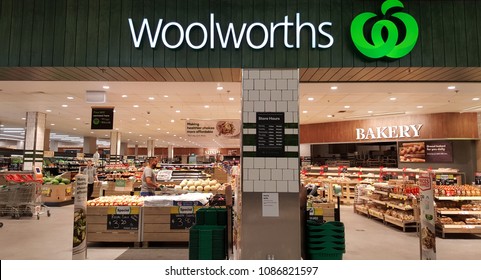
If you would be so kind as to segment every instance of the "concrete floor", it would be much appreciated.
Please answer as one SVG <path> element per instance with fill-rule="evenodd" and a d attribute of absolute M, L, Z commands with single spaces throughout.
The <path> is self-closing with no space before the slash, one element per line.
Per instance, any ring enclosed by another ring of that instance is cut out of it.
<path fill-rule="evenodd" d="M 0 260 L 66 260 L 71 259 L 73 206 L 51 207 L 52 217 L 41 216 L 40 220 L 28 218 L 14 220 L 7 217 L 0 217 L 0 221 L 5 224 L 0 230 Z M 345 225 L 346 252 L 342 258 L 346 260 L 419 260 L 419 240 L 415 232 L 404 232 L 396 228 L 384 225 L 378 221 L 353 213 L 352 206 L 341 206 L 341 220 Z M 138 249 L 128 248 L 134 244 L 99 244 L 89 244 L 87 257 L 91 260 L 140 259 L 186 259 L 188 251 L 187 247 L 181 248 L 164 247 L 160 248 Z M 481 260 L 481 236 L 468 235 L 457 238 L 449 237 L 445 239 L 437 238 L 437 259 L 444 260 Z"/>

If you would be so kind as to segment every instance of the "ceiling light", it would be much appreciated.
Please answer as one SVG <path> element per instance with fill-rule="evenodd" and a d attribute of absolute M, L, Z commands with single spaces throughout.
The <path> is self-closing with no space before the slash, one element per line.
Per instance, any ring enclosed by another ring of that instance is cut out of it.
<path fill-rule="evenodd" d="M 130 134 L 133 132 L 128 132 Z"/>
<path fill-rule="evenodd" d="M 70 96 L 68 97 L 67 98 L 67 99 L 72 100 L 75 98 Z"/>
<path fill-rule="evenodd" d="M 134 108 L 138 108 L 140 106 L 138 105 L 133 105 Z"/>
<path fill-rule="evenodd" d="M 135 118 L 130 119 L 133 121 L 134 121 L 137 119 Z"/>
<path fill-rule="evenodd" d="M 77 116 L 76 120 L 80 120 L 82 118 L 78 118 Z"/>
<path fill-rule="evenodd" d="M 73 130 L 77 130 L 77 128 L 73 128 Z"/>
<path fill-rule="evenodd" d="M 156 98 L 152 97 L 147 98 L 150 100 L 154 100 Z"/>
<path fill-rule="evenodd" d="M 123 98 L 127 98 L 129 96 L 125 95 L 120 96 Z"/>
<path fill-rule="evenodd" d="M 481 98 L 476 97 L 471 100 L 475 101 L 479 101 L 480 99 Z"/>
<path fill-rule="evenodd" d="M 177 110 L 174 112 L 179 113 L 180 113 L 180 110 Z"/>
<path fill-rule="evenodd" d="M 106 137 L 108 137 L 107 133 L 105 136 Z"/>
<path fill-rule="evenodd" d="M 175 137 L 176 137 L 176 135 L 172 135 Z"/>
<path fill-rule="evenodd" d="M 144 135 L 141 134 L 138 136 L 142 137 Z"/>
<path fill-rule="evenodd" d="M 170 132 L 165 132 L 168 134 L 170 134 Z"/>
<path fill-rule="evenodd" d="M 65 108 L 69 106 L 65 104 L 62 104 L 64 105 L 60 105 Z"/>
<path fill-rule="evenodd" d="M 209 108 L 209 105 L 205 105 L 204 108 Z"/>
<path fill-rule="evenodd" d="M 48 109 L 47 108 L 46 112 L 52 112 L 52 110 Z"/>
<path fill-rule="evenodd" d="M 110 87 L 106 85 L 105 86 L 104 84 L 103 89 L 109 89 Z"/>
<path fill-rule="evenodd" d="M 392 101 L 394 101 L 398 98 L 395 97 L 391 97 L 390 100 Z"/>
<path fill-rule="evenodd" d="M 422 109 L 424 107 L 422 105 L 418 105 L 417 107 L 418 109 Z"/>
<path fill-rule="evenodd" d="M 27 119 L 24 117 L 20 119 L 25 120 Z"/>
<path fill-rule="evenodd" d="M 372 111 L 368 111 L 368 114 L 372 114 L 374 112 Z"/>
<path fill-rule="evenodd" d="M 218 91 L 223 90 L 223 87 L 221 86 L 217 86 L 217 90 L 220 90 Z"/>
<path fill-rule="evenodd" d="M 339 88 L 336 86 L 331 86 L 330 89 L 332 90 L 336 90 Z"/>
<path fill-rule="evenodd" d="M 0 124 L 0 127 L 4 127 L 4 125 L 2 124 Z"/>
<path fill-rule="evenodd" d="M 315 99 L 313 97 L 309 97 L 308 100 L 309 101 L 313 101 Z"/>
<path fill-rule="evenodd" d="M 147 122 L 146 126 L 150 126 L 149 122 L 148 124 Z"/>
<path fill-rule="evenodd" d="M 348 105 L 344 106 L 344 108 L 349 109 L 350 107 L 351 106 Z"/>
<path fill-rule="evenodd" d="M 170 97 L 168 95 L 164 95 L 165 99 L 166 98 Z"/>
<path fill-rule="evenodd" d="M 328 118 L 330 118 L 334 117 L 334 115 L 327 115 Z"/>
<path fill-rule="evenodd" d="M 158 128 L 156 129 L 159 131 L 162 129 Z"/>
<path fill-rule="evenodd" d="M 304 111 L 301 113 L 308 113 L 308 111 Z"/>
<path fill-rule="evenodd" d="M 229 98 L 230 101 L 234 101 L 234 98 L 232 97 Z"/>
<path fill-rule="evenodd" d="M 89 132 L 92 134 L 94 134 L 94 132 Z"/>
<path fill-rule="evenodd" d="M 453 90 L 457 88 L 454 86 L 448 86 L 449 91 L 450 90 Z"/>
<path fill-rule="evenodd" d="M 176 122 L 172 119 L 171 122 L 172 123 Z"/>
<path fill-rule="evenodd" d="M 53 123 L 49 124 L 52 126 L 55 126 L 55 124 Z"/>

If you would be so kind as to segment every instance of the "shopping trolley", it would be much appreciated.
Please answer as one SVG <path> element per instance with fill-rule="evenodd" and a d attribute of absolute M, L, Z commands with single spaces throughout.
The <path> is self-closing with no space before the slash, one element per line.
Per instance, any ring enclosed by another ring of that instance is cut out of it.
<path fill-rule="evenodd" d="M 36 216 L 39 220 L 41 215 L 46 213 L 49 218 L 51 214 L 49 208 L 42 203 L 41 188 L 42 183 L 34 177 L 36 176 L 29 174 L 5 174 L 1 180 L 4 184 L 0 190 L 0 216 L 10 215 L 13 219 L 19 219 L 23 216 L 31 217 Z"/>

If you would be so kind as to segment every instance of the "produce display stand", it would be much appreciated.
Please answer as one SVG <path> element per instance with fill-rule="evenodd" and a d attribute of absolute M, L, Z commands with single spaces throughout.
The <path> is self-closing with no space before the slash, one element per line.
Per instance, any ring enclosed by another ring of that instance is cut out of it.
<path fill-rule="evenodd" d="M 142 207 L 138 206 L 87 206 L 87 242 L 133 242 L 137 248 L 140 245 L 141 239 L 142 215 Z"/>
<path fill-rule="evenodd" d="M 154 207 L 144 206 L 142 213 L 142 220 L 143 222 L 141 238 L 143 247 L 148 247 L 149 242 L 189 242 L 189 229 L 172 229 L 171 223 L 177 221 L 172 221 L 171 216 L 172 211 L 174 207 L 167 206 L 165 207 Z"/>
<path fill-rule="evenodd" d="M 72 200 L 73 191 L 72 184 L 68 184 L 64 185 L 43 185 L 41 189 L 42 195 L 42 200 L 45 205 L 53 207 L 57 206 L 61 206 L 73 204 L 73 198 Z"/>

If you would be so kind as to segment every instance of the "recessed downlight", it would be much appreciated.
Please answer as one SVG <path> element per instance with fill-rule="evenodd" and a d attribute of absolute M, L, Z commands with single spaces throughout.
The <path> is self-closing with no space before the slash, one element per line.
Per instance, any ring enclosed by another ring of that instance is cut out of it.
<path fill-rule="evenodd" d="M 66 104 L 61 105 L 62 107 L 67 108 L 69 106 Z"/>
<path fill-rule="evenodd" d="M 336 86 L 331 86 L 330 89 L 332 90 L 336 90 L 339 88 Z"/>
<path fill-rule="evenodd" d="M 111 88 L 107 85 L 104 85 L 103 88 L 104 89 L 108 89 Z"/>
<path fill-rule="evenodd" d="M 48 109 L 47 108 L 46 112 L 52 112 L 52 110 Z"/>
<path fill-rule="evenodd" d="M 77 117 L 76 120 L 80 120 L 82 118 Z"/>
<path fill-rule="evenodd" d="M 133 105 L 134 108 L 139 108 L 139 105 Z"/>
<path fill-rule="evenodd" d="M 68 97 L 67 98 L 67 99 L 72 100 L 75 98 L 71 96 L 70 96 Z"/>
<path fill-rule="evenodd" d="M 204 105 L 204 108 L 209 108 L 211 106 L 207 105 Z"/>
<path fill-rule="evenodd" d="M 328 118 L 330 118 L 334 117 L 334 115 L 327 115 Z"/>
<path fill-rule="evenodd" d="M 309 112 L 307 111 L 302 111 L 302 113 L 306 114 L 307 113 Z"/>
<path fill-rule="evenodd" d="M 421 105 L 418 105 L 416 108 L 420 109 L 425 108 Z"/>
<path fill-rule="evenodd" d="M 481 98 L 476 97 L 471 100 L 475 101 L 479 101 L 480 99 Z"/>
<path fill-rule="evenodd" d="M 371 111 L 366 112 L 369 114 L 372 114 L 374 112 L 370 110 Z"/>
<path fill-rule="evenodd" d="M 154 100 L 156 98 L 152 97 L 147 98 L 150 100 Z"/>
<path fill-rule="evenodd" d="M 350 107 L 351 106 L 347 105 L 343 107 L 346 109 L 349 109 Z"/>
<path fill-rule="evenodd" d="M 182 112 L 179 110 L 174 111 L 177 113 L 178 113 Z"/>
<path fill-rule="evenodd" d="M 313 97 L 309 97 L 308 100 L 309 101 L 313 101 L 315 99 Z"/>
<path fill-rule="evenodd" d="M 456 88 L 456 86 L 448 86 L 448 89 L 451 90 L 457 89 Z"/>
<path fill-rule="evenodd" d="M 232 97 L 229 98 L 230 101 L 234 101 L 234 98 Z"/>
<path fill-rule="evenodd" d="M 397 98 L 395 97 L 391 97 L 390 100 L 393 101 L 397 100 Z"/>
<path fill-rule="evenodd" d="M 127 98 L 129 96 L 127 95 L 122 95 L 121 97 L 123 98 Z"/>

